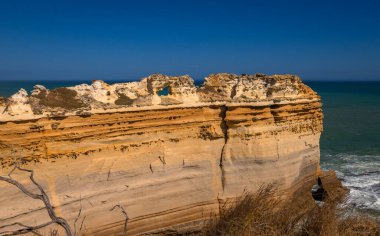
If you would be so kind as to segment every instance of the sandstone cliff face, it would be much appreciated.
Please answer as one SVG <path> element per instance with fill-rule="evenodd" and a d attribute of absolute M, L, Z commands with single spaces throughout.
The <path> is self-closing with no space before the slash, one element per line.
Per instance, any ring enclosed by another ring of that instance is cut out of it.
<path fill-rule="evenodd" d="M 136 82 L 109 85 L 101 81 L 48 91 L 44 86 L 36 86 L 30 97 L 24 89 L 9 98 L 0 101 L 0 151 L 1 174 L 6 174 L 16 159 L 27 168 L 33 169 L 39 182 L 43 184 L 59 214 L 73 223 L 81 206 L 85 229 L 88 234 L 109 235 L 122 231 L 124 224 L 123 214 L 109 209 L 120 203 L 126 210 L 130 219 L 128 225 L 129 234 L 155 231 L 180 225 L 187 225 L 209 217 L 211 212 L 217 213 L 221 202 L 242 194 L 243 190 L 253 191 L 264 183 L 276 182 L 285 190 L 290 191 L 317 174 L 319 167 L 319 139 L 322 128 L 321 98 L 294 75 L 247 75 L 217 74 L 208 76 L 201 87 L 196 87 L 189 76 L 172 77 L 159 74 L 155 74 Z M 17 221 L 32 225 L 47 221 L 47 215 L 39 202 L 29 199 L 12 186 L 0 182 L 0 225 Z M 14 173 L 23 183 L 29 184 L 25 175 Z M 159 95 L 162 89 L 168 89 L 168 95 Z"/>

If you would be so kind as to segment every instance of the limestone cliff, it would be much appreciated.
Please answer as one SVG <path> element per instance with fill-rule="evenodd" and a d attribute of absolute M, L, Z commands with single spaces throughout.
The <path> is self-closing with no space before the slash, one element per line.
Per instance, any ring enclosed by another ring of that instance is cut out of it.
<path fill-rule="evenodd" d="M 202 86 L 196 87 L 190 76 L 169 76 L 154 74 L 138 82 L 118 83 L 110 85 L 102 81 L 94 81 L 91 85 L 83 84 L 72 87 L 49 90 L 38 84 L 29 96 L 23 89 L 9 98 L 0 99 L 0 163 L 2 167 L 0 174 L 7 174 L 15 160 L 19 160 L 26 167 L 34 170 L 38 181 L 44 186 L 59 214 L 73 222 L 81 205 L 86 234 L 109 235 L 122 231 L 124 223 L 123 215 L 119 212 L 109 210 L 116 204 L 123 205 L 129 215 L 128 232 L 132 234 L 155 231 L 193 223 L 209 217 L 211 212 L 218 212 L 220 202 L 241 195 L 244 189 L 252 192 L 264 183 L 276 182 L 285 190 L 290 191 L 317 174 L 319 167 L 319 139 L 322 128 L 322 115 L 320 97 L 301 81 L 299 77 L 291 75 L 250 75 L 214 74 L 206 77 Z M 16 221 L 31 225 L 46 221 L 47 215 L 38 201 L 31 200 L 12 186 L 0 182 L 0 225 Z M 15 173 L 26 184 L 26 175 Z M 167 94 L 162 94 L 161 90 L 168 90 Z"/>

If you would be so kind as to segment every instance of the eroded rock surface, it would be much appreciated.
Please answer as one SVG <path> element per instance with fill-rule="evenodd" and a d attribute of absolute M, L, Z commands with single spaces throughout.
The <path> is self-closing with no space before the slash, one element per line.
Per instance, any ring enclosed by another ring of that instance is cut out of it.
<path fill-rule="evenodd" d="M 180 225 L 188 225 L 209 217 L 211 212 L 218 212 L 219 204 L 230 198 L 241 195 L 244 190 L 254 191 L 263 183 L 277 182 L 284 190 L 290 191 L 316 175 L 319 170 L 319 139 L 322 128 L 322 115 L 320 97 L 301 81 L 299 77 L 291 75 L 250 75 L 216 74 L 208 76 L 201 87 L 196 87 L 190 76 L 170 76 L 155 74 L 136 82 L 108 84 L 102 81 L 94 81 L 91 85 L 83 84 L 72 87 L 49 90 L 42 86 L 36 86 L 30 96 L 24 89 L 9 98 L 0 100 L 0 152 L 1 173 L 6 174 L 16 159 L 26 167 L 34 170 L 38 179 L 48 191 L 58 213 L 73 223 L 81 205 L 87 234 L 110 235 L 123 231 L 124 219 L 120 212 L 110 210 L 115 204 L 121 204 L 129 214 L 128 233 L 133 234 L 156 231 Z M 12 186 L 0 182 L 0 222 L 9 223 L 16 221 L 28 224 L 44 223 L 48 218 L 40 203 L 29 199 Z M 26 184 L 26 175 L 15 173 Z M 166 88 L 169 94 L 161 95 Z"/>

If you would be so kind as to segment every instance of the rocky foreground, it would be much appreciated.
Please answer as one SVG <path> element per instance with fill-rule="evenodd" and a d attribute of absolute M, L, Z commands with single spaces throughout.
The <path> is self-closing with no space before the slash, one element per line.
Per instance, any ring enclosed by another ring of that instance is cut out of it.
<path fill-rule="evenodd" d="M 138 82 L 120 83 L 109 85 L 101 81 L 94 81 L 91 85 L 83 84 L 72 87 L 49 90 L 38 84 L 30 95 L 23 89 L 9 98 L 0 98 L 0 175 L 7 175 L 15 162 L 34 171 L 36 179 L 46 190 L 57 213 L 86 234 L 101 235 L 112 235 L 123 231 L 126 215 L 114 207 L 119 204 L 128 214 L 128 234 L 157 232 L 169 229 L 181 230 L 196 228 L 199 222 L 210 217 L 210 213 L 218 213 L 220 206 L 227 200 L 241 195 L 244 190 L 256 191 L 261 184 L 276 182 L 284 192 L 292 192 L 319 174 L 319 140 L 322 129 L 322 114 L 320 97 L 295 75 L 250 75 L 214 74 L 207 77 L 201 87 L 197 87 L 189 76 L 169 76 L 154 74 Z M 49 218 L 41 202 L 30 198 L 11 185 L 0 181 L 0 226 L 17 222 L 32 225 L 47 222 Z M 26 174 L 15 171 L 12 176 L 27 186 L 32 187 Z M 169 94 L 160 94 L 167 89 Z"/>

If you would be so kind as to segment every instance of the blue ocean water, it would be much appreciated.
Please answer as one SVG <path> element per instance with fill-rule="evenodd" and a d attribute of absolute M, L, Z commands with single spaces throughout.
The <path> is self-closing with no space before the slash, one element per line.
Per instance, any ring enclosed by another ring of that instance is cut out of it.
<path fill-rule="evenodd" d="M 364 210 L 380 217 L 380 82 L 316 82 L 306 81 L 304 82 L 320 94 L 322 98 L 324 115 L 324 131 L 321 137 L 321 165 L 323 169 L 333 169 L 337 171 L 338 177 L 342 180 L 344 185 L 350 188 L 350 195 L 349 202 L 358 209 Z M 30 92 L 35 84 L 41 84 L 50 89 L 58 87 L 63 87 L 70 86 L 82 83 L 92 83 L 88 80 L 86 81 L 0 81 L 0 96 L 9 96 L 17 91 L 21 87 Z M 107 81 L 105 82 L 112 83 L 117 81 Z"/>
<path fill-rule="evenodd" d="M 33 86 L 37 84 L 42 85 L 44 85 L 46 88 L 51 89 L 59 87 L 65 87 L 77 85 L 83 83 L 91 84 L 93 82 L 90 80 L 66 80 L 68 81 L 62 80 L 49 80 L 45 81 L 41 80 L 22 80 L 18 81 L 12 80 L 8 80 L 10 81 L 0 81 L 0 96 L 4 97 L 8 97 L 17 92 L 20 88 L 24 88 L 29 93 L 33 90 Z M 116 81 L 114 81 L 107 81 L 105 82 L 112 83 Z"/>
<path fill-rule="evenodd" d="M 321 165 L 323 169 L 334 169 L 344 185 L 350 188 L 350 192 L 349 203 L 353 205 L 356 209 L 360 209 L 371 213 L 380 218 L 380 82 L 305 82 L 321 95 L 323 104 L 324 118 L 324 131 L 321 137 Z"/>

